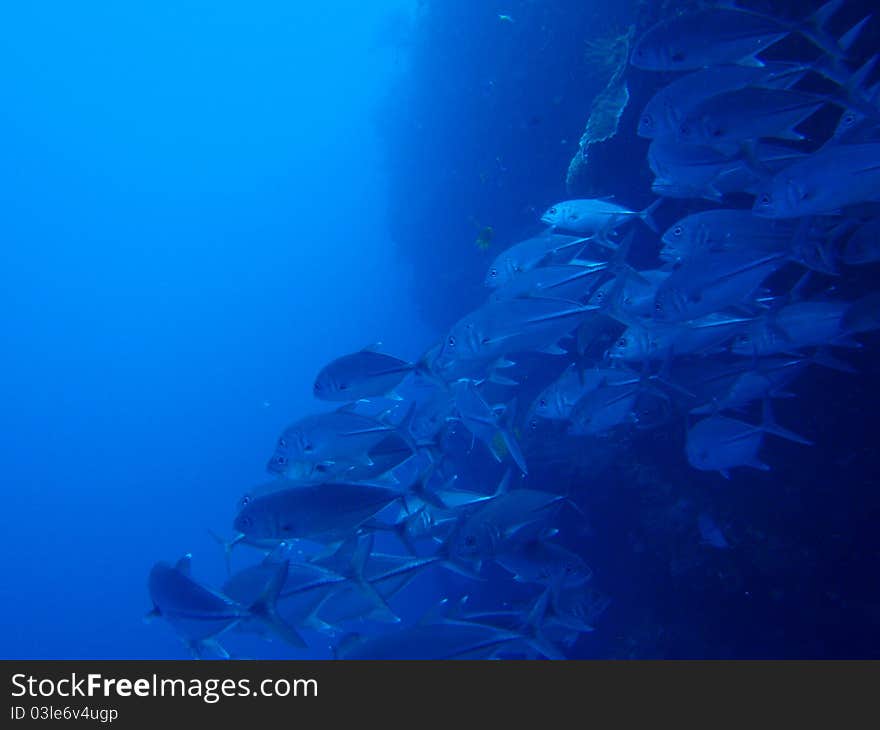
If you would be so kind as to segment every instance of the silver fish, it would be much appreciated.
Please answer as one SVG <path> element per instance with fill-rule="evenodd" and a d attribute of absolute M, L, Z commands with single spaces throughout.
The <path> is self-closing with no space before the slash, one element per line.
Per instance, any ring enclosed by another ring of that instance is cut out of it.
<path fill-rule="evenodd" d="M 521 273 L 504 286 L 496 289 L 490 297 L 491 303 L 519 297 L 549 297 L 577 301 L 588 295 L 608 266 L 607 262 L 579 262 L 575 263 L 543 266 Z"/>
<path fill-rule="evenodd" d="M 757 87 L 749 87 L 712 96 L 696 106 L 685 116 L 678 129 L 679 139 L 687 144 L 707 146 L 736 154 L 741 142 L 759 138 L 774 138 L 799 141 L 805 137 L 794 129 L 822 107 L 825 101 L 817 95 L 792 90 Z"/>
<path fill-rule="evenodd" d="M 172 626 L 195 656 L 200 657 L 210 648 L 223 656 L 229 656 L 216 642 L 216 638 L 242 621 L 257 620 L 293 645 L 302 648 L 306 646 L 302 638 L 278 617 L 275 605 L 281 588 L 287 576 L 287 562 L 273 565 L 259 591 L 244 604 L 195 580 L 191 571 L 191 555 L 186 555 L 173 566 L 163 562 L 155 564 L 150 573 L 148 585 L 153 607 L 150 616 L 160 616 Z"/>
<path fill-rule="evenodd" d="M 338 358 L 327 365 L 320 371 L 313 385 L 313 393 L 317 399 L 330 401 L 351 401 L 382 396 L 391 392 L 417 366 L 392 356 L 377 352 L 374 345 L 360 351 Z"/>
<path fill-rule="evenodd" d="M 452 384 L 458 416 L 463 424 L 473 436 L 483 442 L 499 462 L 503 459 L 496 439 L 500 438 L 508 452 L 523 474 L 527 474 L 527 467 L 523 455 L 515 438 L 508 428 L 501 425 L 498 414 L 484 399 L 472 381 L 463 379 Z"/>
<path fill-rule="evenodd" d="M 748 330 L 737 337 L 731 349 L 738 355 L 763 356 L 796 351 L 804 347 L 826 345 L 859 346 L 849 339 L 850 332 L 843 327 L 843 319 L 852 303 L 836 301 L 802 301 L 789 304 L 769 313 L 750 326 Z"/>
<path fill-rule="evenodd" d="M 805 65 L 785 62 L 771 62 L 762 67 L 752 67 L 733 65 L 712 66 L 695 71 L 673 81 L 655 94 L 645 107 L 639 119 L 637 132 L 641 137 L 654 138 L 677 135 L 680 125 L 691 110 L 709 97 L 750 86 L 769 86 L 785 88 L 800 79 L 809 68 Z"/>
<path fill-rule="evenodd" d="M 486 305 L 460 319 L 447 334 L 435 359 L 433 367 L 442 373 L 458 361 L 491 362 L 510 352 L 541 349 L 552 345 L 573 329 L 591 313 L 597 311 L 598 307 L 564 300 L 541 298 L 507 300 Z"/>
<path fill-rule="evenodd" d="M 768 253 L 756 258 L 753 251 L 730 250 L 718 252 L 708 252 L 694 256 L 685 262 L 666 279 L 656 291 L 654 316 L 657 320 L 669 322 L 692 320 L 748 300 L 767 277 L 781 267 L 787 261 L 787 253 Z"/>
<path fill-rule="evenodd" d="M 766 471 L 770 468 L 758 458 L 758 453 L 765 434 L 772 434 L 805 445 L 812 445 L 810 441 L 776 424 L 769 411 L 769 402 L 765 400 L 764 417 L 763 422 L 758 426 L 722 416 L 714 416 L 701 420 L 688 430 L 686 450 L 689 463 L 697 469 L 709 471 L 717 471 L 729 479 L 729 469 L 740 466 L 747 466 Z"/>
<path fill-rule="evenodd" d="M 267 492 L 242 498 L 234 524 L 235 530 L 251 539 L 274 540 L 306 539 L 322 542 L 332 542 L 348 538 L 355 530 L 380 511 L 403 496 L 400 491 L 358 483 L 334 482 L 316 485 L 286 484 L 284 479 L 278 479 L 279 485 Z"/>
<path fill-rule="evenodd" d="M 603 239 L 623 224 L 635 219 L 642 220 L 651 230 L 658 231 L 652 215 L 659 204 L 659 199 L 642 211 L 635 211 L 605 199 L 574 199 L 560 202 L 547 209 L 541 217 L 541 221 L 556 229 L 588 236 L 598 236 Z"/>
<path fill-rule="evenodd" d="M 824 34 L 822 27 L 840 6 L 840 0 L 830 0 L 805 21 L 799 23 L 784 21 L 744 9 L 729 7 L 714 7 L 680 15 L 672 14 L 652 27 L 637 41 L 630 59 L 631 65 L 645 70 L 664 71 L 696 70 L 701 68 L 723 64 L 736 64 L 760 67 L 763 63 L 756 58 L 757 54 L 794 32 L 802 34 L 827 53 L 839 57 L 852 41 L 855 28 L 838 42 Z"/>
<path fill-rule="evenodd" d="M 295 478 L 312 474 L 314 465 L 325 465 L 330 472 L 337 473 L 333 466 L 342 465 L 344 471 L 354 464 L 371 465 L 369 451 L 397 430 L 396 427 L 348 409 L 341 409 L 335 411 L 307 416 L 288 426 L 279 438 L 274 452 L 267 465 L 270 472 L 286 475 Z"/>
<path fill-rule="evenodd" d="M 546 232 L 515 244 L 498 255 L 489 267 L 483 283 L 488 287 L 494 288 L 505 286 L 521 274 L 550 263 L 565 263 L 576 257 L 590 239 L 586 237 L 574 236 L 555 233 L 551 228 Z"/>
<path fill-rule="evenodd" d="M 859 203 L 880 200 L 880 143 L 827 146 L 803 160 L 794 163 L 775 175 L 758 193 L 753 208 L 754 214 L 769 218 L 788 218 L 812 215 L 836 215 L 842 208 Z"/>

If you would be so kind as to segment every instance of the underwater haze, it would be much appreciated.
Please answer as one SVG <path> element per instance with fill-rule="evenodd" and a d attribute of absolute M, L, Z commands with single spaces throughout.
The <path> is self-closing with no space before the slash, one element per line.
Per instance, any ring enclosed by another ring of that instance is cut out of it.
<path fill-rule="evenodd" d="M 0 658 L 676 659 L 880 658 L 880 454 L 876 445 L 880 360 L 880 18 L 865 0 L 623 0 L 402 0 L 85 2 L 9 8 L 0 14 L 0 176 L 2 357 L 0 361 L 0 480 L 3 496 Z"/>
<path fill-rule="evenodd" d="M 386 223 L 386 188 L 372 115 L 401 61 L 383 29 L 402 2 L 211 2 L 200 0 L 118 3 L 90 0 L 7 6 L 0 15 L 0 83 L 5 101 L 0 117 L 0 208 L 4 231 L 0 291 L 4 315 L 0 395 L 2 484 L 10 521 L 3 532 L 2 657 L 117 658 L 181 656 L 174 633 L 140 621 L 150 607 L 145 579 L 153 562 L 192 552 L 202 568 L 222 575 L 222 551 L 206 530 L 226 532 L 243 485 L 261 479 L 269 446 L 292 412 L 311 406 L 311 382 L 319 366 L 337 352 L 380 341 L 413 357 L 427 341 L 408 294 L 407 267 L 396 258 Z"/>

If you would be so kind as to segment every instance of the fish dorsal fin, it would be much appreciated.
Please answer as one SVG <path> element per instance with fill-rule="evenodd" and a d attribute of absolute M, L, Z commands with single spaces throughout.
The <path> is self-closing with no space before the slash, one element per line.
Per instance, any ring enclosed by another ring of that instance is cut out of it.
<path fill-rule="evenodd" d="M 367 533 L 357 537 L 350 559 L 350 568 L 352 575 L 356 581 L 362 581 L 364 578 L 364 573 L 365 567 L 373 548 L 374 540 L 374 535 L 371 533 Z"/>
<path fill-rule="evenodd" d="M 358 536 L 352 536 L 340 543 L 335 551 L 331 555 L 327 556 L 335 567 L 343 565 L 349 566 L 352 563 L 357 547 Z"/>
<path fill-rule="evenodd" d="M 179 572 L 188 577 L 191 577 L 191 565 L 192 555 L 191 553 L 187 553 L 177 561 L 175 567 Z"/>
<path fill-rule="evenodd" d="M 538 630 L 542 627 L 546 613 L 550 605 L 552 594 L 552 587 L 548 587 L 538 598 L 526 618 L 525 622 L 528 627 Z"/>
<path fill-rule="evenodd" d="M 510 491 L 511 474 L 512 474 L 511 469 L 507 469 L 493 495 L 493 497 L 498 497 L 503 495 Z"/>
<path fill-rule="evenodd" d="M 381 341 L 369 344 L 362 348 L 361 352 L 373 352 L 375 353 L 380 352 L 383 343 Z"/>

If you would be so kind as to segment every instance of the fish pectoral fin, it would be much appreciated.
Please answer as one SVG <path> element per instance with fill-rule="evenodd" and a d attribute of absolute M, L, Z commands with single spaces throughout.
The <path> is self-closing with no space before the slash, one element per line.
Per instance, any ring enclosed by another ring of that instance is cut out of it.
<path fill-rule="evenodd" d="M 188 577 L 191 577 L 191 565 L 192 555 L 191 553 L 187 553 L 177 561 L 175 568 L 182 574 Z"/>
<path fill-rule="evenodd" d="M 227 660 L 232 659 L 227 650 L 215 639 L 202 639 L 200 640 L 187 640 L 183 642 L 190 652 L 194 659 L 216 658 L 217 657 Z"/>
<path fill-rule="evenodd" d="M 293 627 L 289 625 L 277 614 L 276 601 L 280 592 L 283 587 L 288 575 L 289 561 L 279 564 L 278 569 L 267 584 L 260 596 L 248 609 L 249 613 L 260 620 L 277 635 L 292 646 L 304 649 L 308 647 L 304 639 Z"/>

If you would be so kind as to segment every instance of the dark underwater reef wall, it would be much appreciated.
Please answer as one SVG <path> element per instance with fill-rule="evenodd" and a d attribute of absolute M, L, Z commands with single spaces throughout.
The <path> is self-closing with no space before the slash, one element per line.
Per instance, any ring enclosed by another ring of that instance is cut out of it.
<path fill-rule="evenodd" d="M 877 655 L 880 606 L 875 579 L 866 583 L 880 553 L 876 527 L 880 514 L 876 437 L 880 367 L 873 356 L 857 358 L 858 376 L 815 369 L 799 398 L 786 404 L 785 422 L 802 424 L 821 448 L 779 452 L 788 458 L 784 470 L 727 488 L 693 475 L 674 460 L 664 464 L 662 454 L 681 453 L 682 431 L 638 433 L 615 451 L 611 468 L 588 464 L 575 478 L 587 487 L 582 505 L 591 516 L 592 541 L 604 549 L 590 557 L 615 605 L 591 647 L 592 656 L 832 657 Z M 631 23 L 642 29 L 668 12 L 709 3 L 561 0 L 498 3 L 468 0 L 434 0 L 423 3 L 407 48 L 408 62 L 377 121 L 386 140 L 392 234 L 396 246 L 413 268 L 413 292 L 426 319 L 441 330 L 485 299 L 482 281 L 488 263 L 503 247 L 540 229 L 539 212 L 567 195 L 564 178 L 596 95 L 608 80 L 607 69 L 597 67 L 590 43 L 621 34 Z M 627 70 L 631 98 L 615 138 L 592 151 L 590 175 L 572 195 L 613 195 L 637 209 L 651 202 L 651 174 L 645 161 L 647 142 L 634 134 L 637 117 L 649 96 L 675 76 Z M 691 515 L 711 501 L 733 528 L 737 551 L 706 554 L 698 548 Z M 822 3 L 814 1 L 741 2 L 744 6 L 790 18 L 803 17 Z M 875 8 L 870 2 L 846 2 L 832 28 L 839 32 Z M 853 52 L 863 62 L 865 49 L 877 48 L 880 22 L 870 24 Z M 494 235 L 487 252 L 475 245 L 481 231 L 491 225 Z M 817 140 L 824 138 L 834 118 L 815 119 Z M 794 45 L 805 46 L 795 37 L 774 50 L 785 58 Z M 663 214 L 671 219 L 686 212 L 673 203 Z M 602 489 L 583 474 L 602 472 Z M 853 280 L 854 293 L 873 282 Z M 876 351 L 876 337 L 865 348 Z"/>
<path fill-rule="evenodd" d="M 633 19 L 635 3 L 628 0 L 613 5 L 567 0 L 551 2 L 474 2 L 470 0 L 438 0 L 422 3 L 407 49 L 408 62 L 377 121 L 386 141 L 391 206 L 389 214 L 394 242 L 414 267 L 414 291 L 429 322 L 445 329 L 455 316 L 479 304 L 484 297 L 481 281 L 491 257 L 518 238 L 541 228 L 539 214 L 564 192 L 565 172 L 575 151 L 594 96 L 607 81 L 607 72 L 594 69 L 588 41 L 621 33 Z M 492 240 L 487 251 L 475 244 L 484 228 L 492 227 Z"/>
<path fill-rule="evenodd" d="M 441 329 L 486 298 L 481 283 L 488 263 L 503 248 L 543 227 L 537 219 L 545 208 L 562 198 L 613 195 L 618 202 L 640 209 L 652 201 L 651 174 L 646 163 L 647 141 L 635 135 L 638 114 L 652 94 L 675 76 L 627 69 L 625 75 L 630 97 L 615 138 L 591 148 L 589 169 L 577 178 L 577 185 L 566 190 L 566 174 L 597 94 L 601 93 L 613 70 L 606 61 L 614 40 L 633 26 L 637 33 L 668 14 L 711 4 L 704 2 L 664 0 L 623 0 L 613 3 L 584 0 L 480 0 L 423 0 L 410 27 L 400 33 L 400 77 L 374 121 L 384 139 L 389 187 L 389 218 L 393 242 L 413 270 L 412 292 L 426 320 Z M 789 18 L 803 18 L 822 4 L 816 0 L 754 0 L 740 5 Z M 841 32 L 873 9 L 864 2 L 845 2 L 834 18 L 832 30 Z M 856 58 L 863 49 L 876 48 L 880 23 L 871 23 L 854 49 Z M 793 36 L 772 50 L 783 57 L 806 43 Z M 488 249 L 476 244 L 490 237 Z M 818 119 L 819 124 L 833 124 L 834 119 Z"/>

